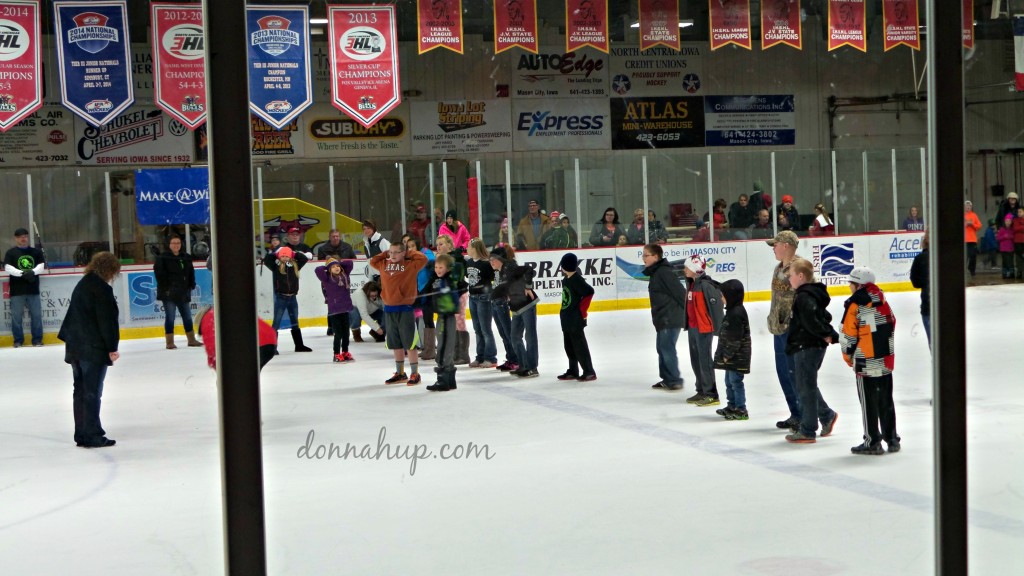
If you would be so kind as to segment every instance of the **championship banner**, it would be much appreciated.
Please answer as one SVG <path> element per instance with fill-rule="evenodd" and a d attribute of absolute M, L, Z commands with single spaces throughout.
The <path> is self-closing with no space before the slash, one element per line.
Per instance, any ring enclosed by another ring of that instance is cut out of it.
<path fill-rule="evenodd" d="M 709 0 L 711 51 L 731 44 L 748 49 L 752 49 L 751 40 L 750 0 L 734 0 L 727 3 L 716 0 Z"/>
<path fill-rule="evenodd" d="M 1024 92 L 1024 15 L 1014 15 L 1012 24 L 1014 37 L 1015 71 L 1015 87 L 1018 92 Z"/>
<path fill-rule="evenodd" d="M 641 51 L 652 48 L 660 44 L 678 51 L 680 47 L 679 20 L 679 7 L 678 0 L 639 0 L 639 17 L 640 47 Z"/>
<path fill-rule="evenodd" d="M 916 50 L 920 50 L 919 18 L 917 0 L 883 0 L 883 17 L 884 51 L 888 51 L 900 45 L 905 45 Z"/>
<path fill-rule="evenodd" d="M 308 7 L 264 6 L 255 5 L 246 7 L 247 22 L 250 110 L 276 129 L 280 129 L 288 125 L 313 102 L 312 91 L 311 64 L 308 25 Z"/>
<path fill-rule="evenodd" d="M 143 225 L 190 224 L 206 224 L 210 221 L 209 184 L 209 170 L 205 167 L 191 168 L 135 170 L 135 192 L 138 223 Z"/>
<path fill-rule="evenodd" d="M 331 72 L 332 104 L 363 126 L 369 128 L 399 104 L 401 100 L 394 6 L 338 6 L 330 5 L 328 9 Z"/>
<path fill-rule="evenodd" d="M 797 49 L 802 49 L 802 41 L 800 15 L 800 0 L 762 0 L 761 9 L 762 50 L 781 44 L 787 45 Z"/>
<path fill-rule="evenodd" d="M 203 12 L 201 5 L 185 4 L 153 3 L 151 7 L 151 22 L 156 104 L 192 131 L 205 122 L 207 113 L 205 56 Z"/>
<path fill-rule="evenodd" d="M 566 51 L 570 52 L 588 46 L 592 47 L 605 53 L 609 53 L 608 11 L 607 0 L 566 0 Z"/>
<path fill-rule="evenodd" d="M 127 6 L 125 0 L 94 2 L 54 1 L 58 62 L 63 105 L 93 126 L 101 127 L 134 103 L 134 86 L 131 80 L 131 49 L 127 31 Z"/>
<path fill-rule="evenodd" d="M 417 0 L 418 43 L 419 55 L 439 47 L 446 48 L 459 54 L 463 54 L 463 33 L 462 0 Z"/>
<path fill-rule="evenodd" d="M 494 0 L 494 31 L 495 55 L 517 46 L 523 49 L 536 54 L 539 46 L 536 0 Z"/>
<path fill-rule="evenodd" d="M 42 61 L 39 4 L 34 0 L 5 0 L 0 11 L 0 132 L 5 132 L 43 105 L 41 66 Z"/>
<path fill-rule="evenodd" d="M 828 50 L 831 51 L 847 45 L 866 53 L 865 0 L 829 0 L 828 11 Z"/>
<path fill-rule="evenodd" d="M 963 47 L 969 49 L 973 48 L 975 44 L 974 27 L 974 4 L 973 0 L 963 0 L 962 15 L 962 35 Z"/>

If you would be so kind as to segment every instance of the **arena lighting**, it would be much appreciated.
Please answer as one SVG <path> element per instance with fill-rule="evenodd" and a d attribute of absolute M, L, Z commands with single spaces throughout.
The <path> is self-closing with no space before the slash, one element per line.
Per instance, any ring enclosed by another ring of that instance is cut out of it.
<path fill-rule="evenodd" d="M 678 23 L 679 28 L 684 28 L 689 27 L 694 25 L 693 20 L 683 20 Z M 639 21 L 635 21 L 629 26 L 632 28 L 639 28 Z"/>
<path fill-rule="evenodd" d="M 309 21 L 310 24 L 328 24 L 328 21 L 329 22 L 327 18 L 311 18 Z"/>

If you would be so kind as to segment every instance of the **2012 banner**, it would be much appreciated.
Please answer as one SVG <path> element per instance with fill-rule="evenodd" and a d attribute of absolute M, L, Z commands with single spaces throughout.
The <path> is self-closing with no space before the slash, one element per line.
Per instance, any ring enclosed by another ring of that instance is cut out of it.
<path fill-rule="evenodd" d="M 134 87 L 131 78 L 131 62 L 130 43 L 127 32 L 127 6 L 125 0 L 101 1 L 54 1 L 56 43 L 63 105 L 93 126 L 101 127 L 131 106 L 134 101 Z"/>
<path fill-rule="evenodd" d="M 495 0 L 493 8 L 494 12 L 494 33 L 495 55 L 517 46 L 532 53 L 537 54 L 539 47 L 537 12 L 537 0 Z"/>
<path fill-rule="evenodd" d="M 463 33 L 462 0 L 417 0 L 418 41 L 419 55 L 439 47 L 451 50 L 459 54 L 463 54 Z"/>
<path fill-rule="evenodd" d="M 328 10 L 331 74 L 332 104 L 367 129 L 401 103 L 397 40 L 394 6 L 346 6 L 329 5 Z"/>
<path fill-rule="evenodd" d="M 608 54 L 609 48 L 608 10 L 607 0 L 566 0 L 566 53 L 588 46 L 592 47 Z"/>
<path fill-rule="evenodd" d="M 828 50 L 831 51 L 847 45 L 866 53 L 865 0 L 829 0 L 828 11 Z"/>
<path fill-rule="evenodd" d="M 801 11 L 800 0 L 762 0 L 761 9 L 762 50 L 781 44 L 790 46 L 799 50 L 802 49 L 802 40 L 800 15 Z"/>
<path fill-rule="evenodd" d="M 192 130 L 205 123 L 207 115 L 205 52 L 203 12 L 201 5 L 187 4 L 153 3 L 151 7 L 151 19 L 155 97 L 156 104 L 175 119 Z"/>
<path fill-rule="evenodd" d="M 276 129 L 280 129 L 288 125 L 313 103 L 308 20 L 308 6 L 261 6 L 253 5 L 246 8 L 247 21 L 250 110 Z"/>
<path fill-rule="evenodd" d="M 638 22 L 640 34 L 640 51 L 647 50 L 660 44 L 678 51 L 680 47 L 679 18 L 679 0 L 639 0 L 638 8 L 639 12 Z"/>
<path fill-rule="evenodd" d="M 5 132 L 31 114 L 43 104 L 41 72 L 40 17 L 38 1 L 32 0 L 5 0 L 0 18 L 0 132 Z"/>
<path fill-rule="evenodd" d="M 711 1 L 709 5 L 710 34 L 711 40 L 710 45 L 712 51 L 731 44 L 748 49 L 752 49 L 750 13 L 750 0 L 734 0 L 732 2 L 726 3 Z"/>
<path fill-rule="evenodd" d="M 883 0 L 883 17 L 884 51 L 888 51 L 900 45 L 905 45 L 916 50 L 920 50 L 919 15 L 918 11 L 917 0 Z"/>

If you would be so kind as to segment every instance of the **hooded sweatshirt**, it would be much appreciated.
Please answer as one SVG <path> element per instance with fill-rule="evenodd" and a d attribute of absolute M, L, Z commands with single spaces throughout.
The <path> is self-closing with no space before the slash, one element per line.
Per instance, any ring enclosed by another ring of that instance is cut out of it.
<path fill-rule="evenodd" d="M 716 369 L 731 370 L 741 373 L 749 373 L 751 358 L 751 334 L 748 316 L 743 303 L 745 293 L 743 285 L 739 280 L 731 279 L 721 284 L 720 289 L 726 302 L 725 314 L 719 333 L 718 347 L 715 354 L 714 365 Z"/>
<path fill-rule="evenodd" d="M 830 325 L 832 318 L 827 309 L 830 297 L 824 284 L 817 282 L 803 284 L 796 290 L 789 324 L 786 354 L 792 355 L 804 349 L 813 348 L 826 348 L 830 344 L 838 341 L 839 335 Z M 826 337 L 831 338 L 833 342 L 825 342 Z"/>

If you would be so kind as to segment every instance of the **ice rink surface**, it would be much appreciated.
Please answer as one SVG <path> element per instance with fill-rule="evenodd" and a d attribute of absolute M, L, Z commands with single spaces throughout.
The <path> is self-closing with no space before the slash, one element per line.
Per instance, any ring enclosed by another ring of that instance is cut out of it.
<path fill-rule="evenodd" d="M 385 386 L 394 364 L 381 343 L 352 344 L 355 363 L 333 364 L 323 327 L 303 330 L 312 354 L 296 354 L 282 331 L 282 353 L 262 371 L 263 430 L 269 569 L 273 575 L 500 575 L 697 574 L 815 576 L 859 574 L 925 575 L 934 573 L 931 366 L 915 293 L 890 294 L 897 321 L 895 396 L 903 452 L 875 457 L 850 455 L 862 432 L 854 376 L 833 345 L 819 376 L 825 399 L 841 414 L 834 434 L 811 445 L 788 445 L 774 423 L 788 415 L 775 374 L 766 302 L 747 304 L 754 334 L 753 373 L 745 378 L 750 421 L 729 421 L 684 402 L 694 389 L 684 335 L 678 348 L 686 384 L 683 394 L 651 390 L 659 375 L 649 310 L 592 313 L 587 331 L 599 379 L 587 384 L 554 380 L 566 367 L 557 315 L 540 317 L 540 378 L 520 380 L 493 370 L 459 368 L 457 391 L 430 394 L 433 372 L 426 363 L 421 387 Z M 200 349 L 164 350 L 162 339 L 122 341 L 122 359 L 107 373 L 102 422 L 117 447 L 91 450 L 74 447 L 70 373 L 60 346 L 0 350 L 0 575 L 215 575 L 223 572 L 216 378 Z M 1024 377 L 1021 373 L 1024 285 L 971 288 L 968 292 L 970 562 L 972 574 L 1024 574 Z M 347 443 L 376 454 L 382 432 L 394 458 L 339 458 Z M 480 450 L 479 457 L 447 458 L 471 442 Z M 844 297 L 834 297 L 829 310 L 838 324 Z M 725 403 L 724 375 L 718 371 L 718 387 Z M 300 453 L 312 433 L 308 458 Z M 407 455 L 431 453 L 413 463 Z M 331 442 L 340 449 L 326 457 Z"/>

